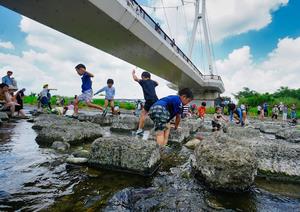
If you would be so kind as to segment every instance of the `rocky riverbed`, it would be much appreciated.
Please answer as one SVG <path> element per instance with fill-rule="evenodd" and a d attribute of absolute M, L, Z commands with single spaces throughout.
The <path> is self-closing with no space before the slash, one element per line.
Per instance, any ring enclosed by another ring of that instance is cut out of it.
<path fill-rule="evenodd" d="M 183 120 L 180 127 L 177 131 L 172 130 L 168 146 L 162 150 L 156 145 L 151 120 L 146 121 L 146 134 L 141 138 L 132 134 L 138 124 L 138 118 L 128 115 L 121 116 L 81 115 L 76 119 L 44 114 L 34 117 L 27 122 L 23 120 L 7 120 L 5 116 L 0 114 L 0 118 L 3 117 L 0 138 L 1 161 L 6 165 L 0 169 L 0 184 L 5 185 L 0 191 L 0 210 L 35 210 L 45 208 L 52 210 L 85 210 L 89 209 L 111 211 L 198 211 L 204 210 L 208 211 L 232 209 L 245 211 L 295 210 L 300 208 L 300 131 L 298 127 L 279 122 L 251 120 L 249 125 L 243 128 L 239 126 L 229 126 L 226 133 L 220 132 L 212 133 L 209 118 L 203 123 L 195 119 Z M 15 181 L 10 177 L 17 175 Z"/>

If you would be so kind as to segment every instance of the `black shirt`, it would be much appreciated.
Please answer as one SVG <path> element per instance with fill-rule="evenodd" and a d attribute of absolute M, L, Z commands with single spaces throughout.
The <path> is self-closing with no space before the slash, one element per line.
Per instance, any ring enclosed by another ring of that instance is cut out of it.
<path fill-rule="evenodd" d="M 154 101 L 158 100 L 156 93 L 155 88 L 158 84 L 154 81 L 150 79 L 146 80 L 140 80 L 138 81 L 141 86 L 143 90 L 144 98 L 146 101 L 149 100 L 154 100 Z"/>

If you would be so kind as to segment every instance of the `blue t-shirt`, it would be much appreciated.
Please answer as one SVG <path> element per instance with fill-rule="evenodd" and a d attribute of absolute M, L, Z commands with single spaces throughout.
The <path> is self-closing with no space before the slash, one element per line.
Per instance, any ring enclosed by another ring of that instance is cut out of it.
<path fill-rule="evenodd" d="M 2 83 L 4 83 L 8 85 L 8 86 L 12 86 L 13 84 L 13 80 L 8 76 L 4 76 L 2 79 Z"/>
<path fill-rule="evenodd" d="M 82 87 L 82 92 L 84 92 L 88 90 L 91 90 L 92 88 L 92 83 L 91 78 L 88 73 L 85 72 L 81 78 L 82 80 L 82 84 L 81 89 Z"/>
<path fill-rule="evenodd" d="M 169 121 L 173 119 L 177 114 L 181 114 L 182 112 L 182 108 L 183 106 L 179 96 L 177 95 L 171 95 L 166 97 L 165 97 L 157 101 L 154 105 L 159 105 L 164 107 L 169 111 L 170 115 Z"/>
<path fill-rule="evenodd" d="M 147 102 L 147 100 L 151 100 L 156 101 L 158 99 L 156 93 L 155 88 L 158 84 L 154 81 L 150 79 L 146 80 L 140 80 L 138 81 L 142 88 L 143 90 L 144 98 Z"/>

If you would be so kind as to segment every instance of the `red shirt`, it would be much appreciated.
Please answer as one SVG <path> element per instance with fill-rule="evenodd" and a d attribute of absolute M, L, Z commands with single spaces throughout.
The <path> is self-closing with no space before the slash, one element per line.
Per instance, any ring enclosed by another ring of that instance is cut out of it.
<path fill-rule="evenodd" d="M 204 117 L 206 112 L 206 107 L 202 106 L 201 105 L 198 109 L 198 113 L 199 117 Z"/>

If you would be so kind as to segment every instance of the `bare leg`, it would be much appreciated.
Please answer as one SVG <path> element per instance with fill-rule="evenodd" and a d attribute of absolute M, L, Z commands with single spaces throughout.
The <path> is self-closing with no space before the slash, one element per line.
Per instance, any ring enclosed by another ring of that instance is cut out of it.
<path fill-rule="evenodd" d="M 104 108 L 106 109 L 107 108 L 109 103 L 107 99 L 105 99 Z"/>
<path fill-rule="evenodd" d="M 143 109 L 141 113 L 139 123 L 139 127 L 137 128 L 142 129 L 144 128 L 144 124 L 146 117 L 148 113 L 148 112 Z"/>
<path fill-rule="evenodd" d="M 95 104 L 93 104 L 90 102 L 86 102 L 87 106 L 93 108 L 98 109 L 102 111 L 104 109 L 100 106 Z"/>
<path fill-rule="evenodd" d="M 16 105 L 12 104 L 10 106 L 11 117 L 14 117 L 15 110 L 15 106 Z"/>
<path fill-rule="evenodd" d="M 74 115 L 77 115 L 78 113 L 78 107 L 79 101 L 77 96 L 74 101 Z"/>
<path fill-rule="evenodd" d="M 157 144 L 162 147 L 163 145 L 164 147 L 164 139 L 165 141 L 164 136 L 164 131 L 158 131 L 156 134 L 156 136 Z"/>
<path fill-rule="evenodd" d="M 167 128 L 164 132 L 164 146 L 166 146 L 167 145 L 170 132 L 170 124 L 167 124 Z"/>
<path fill-rule="evenodd" d="M 114 100 L 111 100 L 110 105 L 112 113 L 113 115 L 115 113 L 114 108 Z"/>

